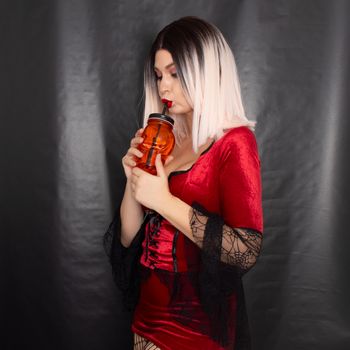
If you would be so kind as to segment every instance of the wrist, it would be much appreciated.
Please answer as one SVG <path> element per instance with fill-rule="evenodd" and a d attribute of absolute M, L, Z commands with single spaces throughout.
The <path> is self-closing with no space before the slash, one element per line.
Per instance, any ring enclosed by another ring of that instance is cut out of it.
<path fill-rule="evenodd" d="M 175 195 L 174 197 L 169 191 L 169 195 L 165 196 L 161 203 L 159 203 L 159 207 L 156 211 L 162 216 L 165 217 L 170 209 L 173 208 L 173 204 L 176 199 Z"/>

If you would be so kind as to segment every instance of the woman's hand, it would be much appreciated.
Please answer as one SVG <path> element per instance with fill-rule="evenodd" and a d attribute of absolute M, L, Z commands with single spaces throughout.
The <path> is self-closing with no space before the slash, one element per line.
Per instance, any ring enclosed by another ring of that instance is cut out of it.
<path fill-rule="evenodd" d="M 140 128 L 136 133 L 134 138 L 131 139 L 130 146 L 126 154 L 122 159 L 122 163 L 124 170 L 126 178 L 129 179 L 131 175 L 132 168 L 136 166 L 135 156 L 140 158 L 144 155 L 143 154 L 140 150 L 137 149 L 138 145 L 144 140 L 141 136 L 144 129 Z"/>
<path fill-rule="evenodd" d="M 161 155 L 157 154 L 155 163 L 157 171 L 157 175 L 152 175 L 137 167 L 132 168 L 131 182 L 131 186 L 134 197 L 139 203 L 150 209 L 152 209 L 158 212 L 161 207 L 167 202 L 168 198 L 172 196 L 169 190 L 168 179 L 163 165 L 161 159 Z M 169 164 L 174 158 L 173 156 L 168 156 L 165 165 Z"/>

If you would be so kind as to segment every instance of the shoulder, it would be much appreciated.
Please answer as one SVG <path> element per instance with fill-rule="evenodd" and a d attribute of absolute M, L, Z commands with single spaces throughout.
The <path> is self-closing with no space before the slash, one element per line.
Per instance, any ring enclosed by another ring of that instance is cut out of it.
<path fill-rule="evenodd" d="M 242 156 L 248 153 L 258 158 L 258 150 L 256 138 L 254 132 L 249 128 L 245 126 L 241 126 L 227 130 L 221 138 L 217 141 L 220 160 L 223 161 L 227 160 L 227 158 L 235 156 L 235 157 Z"/>
<path fill-rule="evenodd" d="M 221 140 L 223 144 L 224 145 L 236 143 L 256 143 L 255 135 L 253 131 L 249 128 L 246 126 L 242 126 L 233 128 L 227 130 L 219 140 L 220 141 Z"/>

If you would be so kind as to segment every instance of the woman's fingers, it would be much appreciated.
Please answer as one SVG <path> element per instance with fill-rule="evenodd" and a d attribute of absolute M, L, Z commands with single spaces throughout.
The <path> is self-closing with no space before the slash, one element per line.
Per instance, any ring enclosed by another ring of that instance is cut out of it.
<path fill-rule="evenodd" d="M 144 155 L 143 154 L 140 150 L 136 149 L 138 148 L 130 147 L 128 151 L 128 154 L 130 154 L 130 156 L 134 155 L 140 158 Z"/>
<path fill-rule="evenodd" d="M 132 147 L 130 147 L 127 152 L 127 153 L 124 157 L 124 163 L 129 166 L 132 167 L 136 166 L 137 163 L 136 162 L 135 156 L 139 158 L 143 157 L 143 153 L 137 149 Z"/>
<path fill-rule="evenodd" d="M 135 167 L 137 164 L 137 158 L 141 158 L 143 157 L 143 153 L 136 147 L 145 139 L 141 136 L 144 129 L 142 128 L 136 131 L 135 137 L 131 139 L 130 143 L 130 147 L 125 155 L 122 160 L 123 165 L 128 167 L 131 168 Z M 130 170 L 131 169 L 127 170 L 126 169 L 127 173 L 125 174 L 129 174 Z"/>
<path fill-rule="evenodd" d="M 143 140 L 143 138 L 141 137 L 136 137 L 132 139 L 130 145 L 133 147 L 137 147 Z"/>
<path fill-rule="evenodd" d="M 144 154 L 138 149 L 138 145 L 144 140 L 141 136 L 143 132 L 144 128 L 140 128 L 135 134 L 135 137 L 131 139 L 130 143 L 130 147 L 122 159 L 122 165 L 123 165 L 126 177 L 129 178 L 131 173 L 132 168 L 136 166 L 137 164 L 137 160 L 139 160 L 135 157 L 141 158 Z"/>
<path fill-rule="evenodd" d="M 135 135 L 135 137 L 141 136 L 142 132 L 143 132 L 144 128 L 139 128 L 141 129 L 138 129 Z"/>
<path fill-rule="evenodd" d="M 130 143 L 131 147 L 135 147 L 135 148 L 145 139 L 142 137 L 141 136 L 144 129 L 142 128 L 138 130 L 137 131 L 134 138 L 133 137 Z"/>
<path fill-rule="evenodd" d="M 134 161 L 132 157 L 127 157 L 126 161 L 127 165 L 130 165 L 128 166 L 132 167 L 136 166 L 136 162 Z"/>

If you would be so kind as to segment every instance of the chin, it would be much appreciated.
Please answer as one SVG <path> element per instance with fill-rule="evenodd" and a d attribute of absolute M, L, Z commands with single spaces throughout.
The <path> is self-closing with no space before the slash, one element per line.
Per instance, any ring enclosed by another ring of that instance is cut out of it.
<path fill-rule="evenodd" d="M 175 108 L 171 108 L 168 110 L 172 113 L 179 115 L 188 115 L 192 113 L 193 112 L 192 110 L 188 110 L 181 108 L 177 108 L 177 106 L 173 107 Z"/>

